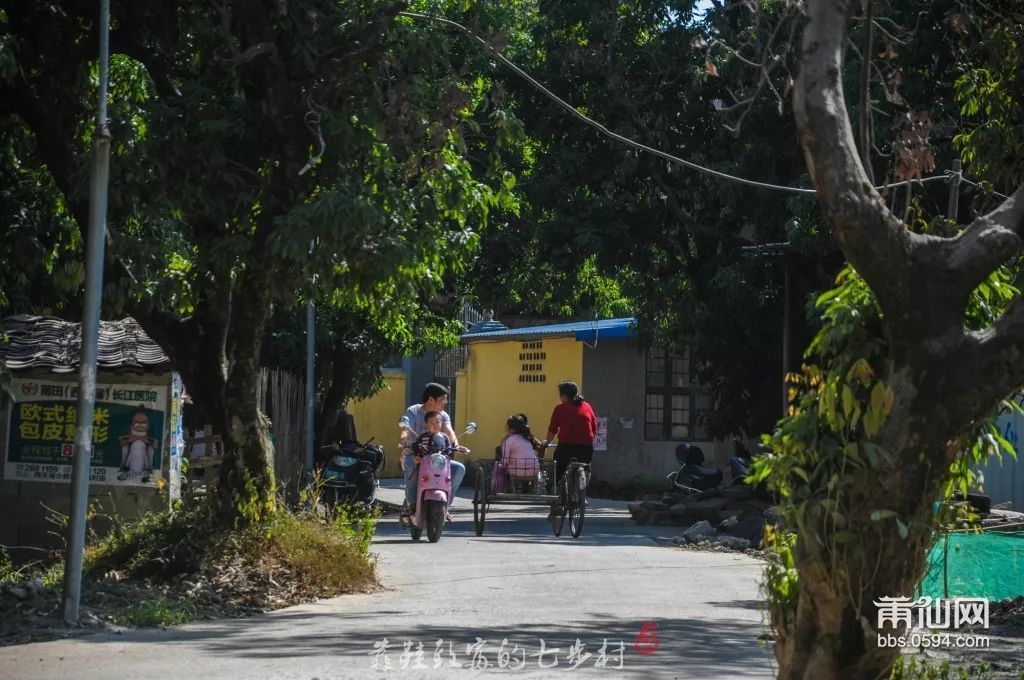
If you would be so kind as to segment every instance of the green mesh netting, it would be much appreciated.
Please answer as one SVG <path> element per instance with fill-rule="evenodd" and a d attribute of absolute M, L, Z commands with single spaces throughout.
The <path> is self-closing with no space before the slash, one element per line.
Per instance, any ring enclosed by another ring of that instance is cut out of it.
<path fill-rule="evenodd" d="M 1024 595 L 1024 531 L 1017 532 L 951 533 L 947 537 L 939 536 L 929 555 L 926 572 L 921 584 L 920 595 L 934 597 L 982 597 L 997 601 L 1013 598 Z M 948 593 L 944 586 L 948 582 Z"/>

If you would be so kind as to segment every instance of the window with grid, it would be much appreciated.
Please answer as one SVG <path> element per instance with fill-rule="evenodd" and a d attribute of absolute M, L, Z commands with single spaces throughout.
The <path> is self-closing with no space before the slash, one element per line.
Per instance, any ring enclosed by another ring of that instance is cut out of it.
<path fill-rule="evenodd" d="M 646 361 L 645 400 L 645 439 L 650 440 L 702 440 L 706 438 L 708 415 L 712 405 L 710 396 L 701 392 L 692 377 L 689 345 L 685 347 L 678 353 L 668 352 L 663 348 L 653 347 L 648 350 Z"/>

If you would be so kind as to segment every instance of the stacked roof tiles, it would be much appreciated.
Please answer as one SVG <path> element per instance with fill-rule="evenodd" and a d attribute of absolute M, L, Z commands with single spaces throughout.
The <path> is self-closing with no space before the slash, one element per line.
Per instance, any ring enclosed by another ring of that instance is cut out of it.
<path fill-rule="evenodd" d="M 81 324 L 50 317 L 20 315 L 4 318 L 0 335 L 0 360 L 8 370 L 32 368 L 48 368 L 55 372 L 72 372 L 78 370 L 81 348 Z M 103 321 L 100 325 L 98 352 L 98 364 L 100 368 L 147 368 L 169 365 L 170 360 L 134 319 L 128 318 L 116 321 Z"/>

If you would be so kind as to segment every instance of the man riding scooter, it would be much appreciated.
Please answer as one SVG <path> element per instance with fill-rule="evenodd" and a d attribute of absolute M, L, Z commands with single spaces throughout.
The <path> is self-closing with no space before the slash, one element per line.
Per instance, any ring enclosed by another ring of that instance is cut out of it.
<path fill-rule="evenodd" d="M 411 513 L 400 521 L 410 531 L 412 540 L 419 541 L 425 531 L 430 542 L 435 543 L 440 539 L 446 522 L 451 519 L 447 512 L 452 496 L 452 458 L 456 451 L 469 452 L 465 447 L 452 448 L 448 437 L 439 432 L 437 412 L 429 412 L 426 417 L 428 432 L 418 438 L 412 448 L 415 455 L 411 477 L 416 486 L 415 506 L 410 509 Z"/>
<path fill-rule="evenodd" d="M 405 524 L 415 505 L 418 477 L 415 472 L 417 454 L 410 445 L 418 438 L 428 432 L 427 413 L 437 413 L 437 432 L 446 436 L 450 447 L 454 449 L 460 445 L 451 424 L 451 419 L 444 410 L 448 400 L 448 389 L 437 383 L 428 383 L 424 389 L 421 403 L 410 406 L 402 419 L 403 435 L 400 443 L 405 449 L 403 460 L 403 473 L 406 480 L 406 501 L 401 520 Z M 462 463 L 452 459 L 450 463 L 451 467 L 451 493 L 449 507 L 465 475 L 466 469 Z"/>

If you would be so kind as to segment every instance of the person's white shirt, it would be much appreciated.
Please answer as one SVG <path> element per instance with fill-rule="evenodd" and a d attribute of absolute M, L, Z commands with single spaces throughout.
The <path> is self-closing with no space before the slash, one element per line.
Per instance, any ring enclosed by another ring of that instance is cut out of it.
<path fill-rule="evenodd" d="M 408 428 L 416 437 L 426 432 L 425 415 L 429 411 L 425 409 L 423 404 L 415 404 L 408 407 L 405 416 L 408 420 L 409 425 Z M 441 430 L 447 434 L 446 427 L 449 431 L 452 427 L 451 419 L 447 412 L 442 410 L 440 411 L 441 425 Z M 452 438 L 450 434 L 448 438 Z"/>
<path fill-rule="evenodd" d="M 403 450 L 411 444 L 421 434 L 426 431 L 425 414 L 431 410 L 426 408 L 424 404 L 413 404 L 407 408 L 405 415 L 408 425 L 404 428 L 400 443 Z M 446 411 L 440 410 L 441 432 L 447 435 L 453 446 L 457 446 L 457 440 L 452 426 L 451 419 Z M 403 472 L 405 471 L 405 454 L 400 457 L 400 466 Z"/>

